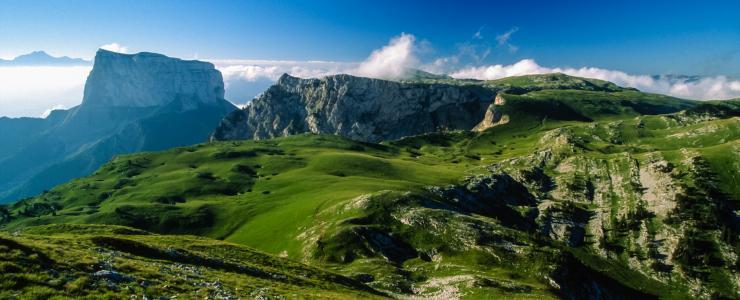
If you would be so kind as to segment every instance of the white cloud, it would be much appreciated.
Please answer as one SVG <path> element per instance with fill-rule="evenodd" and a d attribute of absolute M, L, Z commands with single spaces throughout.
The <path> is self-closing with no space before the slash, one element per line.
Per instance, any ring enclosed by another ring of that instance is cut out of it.
<path fill-rule="evenodd" d="M 64 105 L 62 104 L 58 104 L 49 108 L 43 112 L 40 116 L 42 118 L 46 118 L 55 110 L 62 110 L 68 108 Z"/>
<path fill-rule="evenodd" d="M 330 61 L 299 61 L 277 60 L 226 60 L 212 59 L 207 61 L 213 63 L 223 76 L 226 89 L 226 99 L 239 103 L 247 102 L 266 89 L 278 79 L 282 74 L 287 73 L 293 76 L 304 78 L 314 78 L 343 73 L 349 73 L 359 65 L 359 63 L 336 62 Z"/>
<path fill-rule="evenodd" d="M 128 48 L 119 44 L 114 42 L 115 43 L 106 44 L 99 47 L 101 49 L 119 53 L 128 53 Z"/>
<path fill-rule="evenodd" d="M 23 116 L 39 116 L 50 107 L 57 105 L 63 105 L 68 108 L 78 105 L 82 100 L 84 85 L 91 68 L 86 66 L 62 67 L 35 67 L 0 67 L 0 116 L 18 117 Z"/>
<path fill-rule="evenodd" d="M 357 75 L 366 77 L 394 79 L 403 77 L 406 73 L 408 69 L 419 66 L 419 61 L 415 54 L 415 36 L 405 33 L 392 39 L 389 44 L 380 49 L 373 51 L 369 57 L 359 65 L 359 66 L 353 73 Z"/>
<path fill-rule="evenodd" d="M 543 73 L 542 69 L 534 60 L 526 59 L 513 64 L 505 66 L 503 65 L 495 65 L 476 67 L 471 67 L 455 71 L 449 75 L 456 78 L 467 78 L 489 80 L 512 76 L 531 74 Z"/>
<path fill-rule="evenodd" d="M 499 45 L 503 45 L 507 44 L 512 35 L 518 31 L 519 29 L 518 27 L 514 27 L 512 28 L 506 32 L 497 36 L 496 39 L 497 40 Z"/>
<path fill-rule="evenodd" d="M 278 66 L 239 65 L 232 65 L 219 68 L 223 75 L 225 81 L 228 81 L 236 79 L 242 79 L 248 81 L 255 81 L 260 78 L 265 78 L 273 80 L 277 80 L 284 71 Z"/>
<path fill-rule="evenodd" d="M 484 39 L 484 35 L 483 37 L 482 32 L 486 25 L 483 25 L 475 32 L 472 38 L 474 39 L 478 39 L 480 40 Z"/>
<path fill-rule="evenodd" d="M 451 66 L 456 66 L 460 61 L 459 56 L 452 56 L 448 57 L 436 58 L 433 62 L 422 65 L 420 69 L 425 71 L 436 74 L 443 74 L 447 73 Z"/>
<path fill-rule="evenodd" d="M 255 81 L 261 79 L 277 80 L 282 74 L 287 73 L 297 77 L 307 78 L 312 77 L 319 77 L 323 76 L 349 72 L 359 64 L 357 63 L 352 63 L 325 61 L 295 61 L 273 60 L 206 60 L 213 63 L 222 73 L 226 82 L 237 79 L 249 81 Z"/>
<path fill-rule="evenodd" d="M 215 59 L 205 60 L 213 63 L 222 73 L 228 89 L 229 81 L 239 80 L 254 82 L 262 79 L 277 80 L 282 74 L 287 73 L 293 76 L 304 78 L 320 77 L 343 73 L 366 77 L 394 79 L 403 77 L 409 69 L 419 67 L 419 61 L 416 54 L 418 47 L 415 43 L 415 36 L 408 34 L 402 34 L 390 40 L 389 44 L 372 52 L 366 60 L 361 62 L 310 61 L 272 60 L 229 60 Z"/>
<path fill-rule="evenodd" d="M 716 76 L 702 78 L 698 80 L 686 81 L 687 80 L 670 82 L 665 79 L 659 79 L 662 85 L 668 85 L 669 87 L 666 94 L 672 95 L 685 98 L 706 100 L 711 99 L 719 99 L 740 98 L 740 80 L 733 80 L 723 76 Z M 664 91 L 655 91 L 662 93 Z"/>
<path fill-rule="evenodd" d="M 243 80 L 252 82 L 261 79 L 277 80 L 284 72 L 293 76 L 305 78 L 318 77 L 343 73 L 366 77 L 394 79 L 403 77 L 409 69 L 419 67 L 419 61 L 416 55 L 418 48 L 415 42 L 415 36 L 408 34 L 402 34 L 390 40 L 389 44 L 372 52 L 365 61 L 359 62 L 313 61 L 267 60 L 237 60 L 205 59 L 213 63 L 221 71 L 228 86 L 228 81 L 235 80 Z"/>
<path fill-rule="evenodd" d="M 409 69 L 419 67 L 419 61 L 415 54 L 420 50 L 413 35 L 407 34 L 402 34 L 390 40 L 389 44 L 372 52 L 368 58 L 362 62 L 312 61 L 266 60 L 231 60 L 215 59 L 207 60 L 215 65 L 222 72 L 226 88 L 226 98 L 237 103 L 249 100 L 261 92 L 285 73 L 302 78 L 315 78 L 344 73 L 359 76 L 389 79 L 397 79 L 403 77 Z M 444 62 L 439 62 L 441 67 Z"/>
<path fill-rule="evenodd" d="M 572 68 L 550 68 L 541 66 L 535 61 L 531 59 L 525 59 L 510 65 L 493 65 L 464 68 L 451 73 L 450 76 L 457 78 L 468 78 L 490 80 L 513 76 L 527 75 L 531 74 L 562 73 L 573 76 L 592 78 L 610 81 L 622 86 L 633 87 L 643 91 L 670 95 L 683 98 L 704 100 L 713 99 L 724 99 L 740 97 L 740 81 L 723 76 L 705 77 L 698 79 L 694 79 L 686 77 L 681 77 L 638 75 L 630 74 L 620 71 L 592 67 Z"/>
<path fill-rule="evenodd" d="M 514 53 L 518 51 L 519 47 L 510 43 L 509 42 L 509 41 L 514 33 L 516 33 L 519 29 L 518 27 L 514 27 L 512 28 L 506 32 L 497 36 L 496 38 L 499 47 L 505 46 L 508 50 L 510 53 Z"/>
<path fill-rule="evenodd" d="M 723 99 L 740 97 L 740 81 L 721 76 L 696 79 L 664 76 L 660 77 L 630 74 L 621 71 L 590 67 L 576 68 L 542 67 L 534 59 L 525 59 L 510 65 L 491 65 L 456 68 L 463 56 L 478 62 L 490 52 L 490 48 L 481 53 L 461 46 L 459 55 L 438 58 L 422 65 L 416 55 L 418 49 L 413 35 L 403 34 L 391 40 L 389 44 L 373 52 L 365 61 L 357 63 L 352 62 L 263 60 L 211 60 L 223 73 L 227 88 L 236 84 L 259 83 L 259 89 L 266 88 L 265 81 L 274 82 L 284 73 L 303 78 L 312 78 L 344 73 L 367 77 L 391 79 L 402 78 L 410 68 L 418 68 L 437 74 L 447 73 L 456 78 L 469 78 L 489 80 L 512 76 L 561 72 L 569 75 L 606 80 L 622 86 L 632 87 L 648 92 L 653 92 L 691 99 Z M 500 36 L 508 49 L 517 47 L 508 43 L 508 38 L 519 29 L 515 28 Z M 259 93 L 254 89 L 244 89 L 250 95 L 234 95 L 240 99 L 249 99 Z"/>
<path fill-rule="evenodd" d="M 479 61 L 490 53 L 490 48 L 479 49 L 461 45 L 457 54 L 452 56 L 434 58 L 422 63 L 418 58 L 423 49 L 430 46 L 417 41 L 413 35 L 402 34 L 390 40 L 389 44 L 372 52 L 366 60 L 361 62 L 269 60 L 231 60 L 205 59 L 211 62 L 222 72 L 226 86 L 226 99 L 242 104 L 265 90 L 284 73 L 303 78 L 313 78 L 343 73 L 376 78 L 396 79 L 405 75 L 408 69 L 415 68 L 438 74 L 446 73 L 456 78 L 495 79 L 511 76 L 559 72 L 575 76 L 607 80 L 622 86 L 634 87 L 644 91 L 671 95 L 691 99 L 723 99 L 740 97 L 740 80 L 722 76 L 691 78 L 686 77 L 656 76 L 630 74 L 620 71 L 589 67 L 577 68 L 543 67 L 530 58 L 508 65 L 480 65 Z M 85 80 L 91 67 L 0 67 L 0 116 L 40 116 L 51 107 L 58 105 L 69 108 L 79 104 L 82 99 Z M 127 51 L 126 47 L 115 43 L 103 46 L 114 51 Z M 498 39 L 507 42 L 515 31 L 515 27 Z M 457 67 L 467 63 L 472 63 L 466 67 Z M 504 44 L 508 48 L 517 46 Z"/>

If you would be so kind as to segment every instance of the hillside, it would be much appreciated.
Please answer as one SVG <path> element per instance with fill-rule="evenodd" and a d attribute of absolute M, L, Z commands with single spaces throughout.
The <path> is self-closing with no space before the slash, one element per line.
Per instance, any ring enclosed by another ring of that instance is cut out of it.
<path fill-rule="evenodd" d="M 476 131 L 461 130 L 419 135 L 378 144 L 350 140 L 339 136 L 306 134 L 254 141 L 221 141 L 157 152 L 119 156 L 90 176 L 71 181 L 34 198 L 7 206 L 0 214 L 3 230 L 33 236 L 35 226 L 47 224 L 116 224 L 162 234 L 193 234 L 235 243 L 340 273 L 390 295 L 453 298 L 511 297 L 516 298 L 583 298 L 597 293 L 617 298 L 737 298 L 739 294 L 737 267 L 740 140 L 740 105 L 739 101 L 694 102 L 618 88 L 602 81 L 543 76 L 474 83 L 502 87 L 476 123 Z"/>
<path fill-rule="evenodd" d="M 259 252 L 243 246 L 192 236 L 163 236 L 120 226 L 86 225 L 53 225 L 29 228 L 22 234 L 0 234 L 0 299 L 48 299 L 54 297 L 95 298 L 127 298 L 131 295 L 146 298 L 175 297 L 221 299 L 230 299 L 240 295 L 248 295 L 253 298 L 309 293 L 315 298 L 380 298 L 384 295 L 356 281 L 325 271 Z"/>

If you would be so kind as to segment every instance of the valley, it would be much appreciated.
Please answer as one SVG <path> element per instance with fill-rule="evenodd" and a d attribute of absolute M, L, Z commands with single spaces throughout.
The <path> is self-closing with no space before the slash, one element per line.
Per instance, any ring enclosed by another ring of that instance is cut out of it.
<path fill-rule="evenodd" d="M 525 299 L 604 300 L 661 299 L 740 300 L 740 1 L 369 1 L 90 1 L 5 1 L 0 9 L 0 300 L 357 299 L 441 300 Z"/>
<path fill-rule="evenodd" d="M 118 156 L 91 175 L 62 184 L 38 196 L 5 207 L 0 226 L 12 236 L 3 237 L 41 251 L 60 251 L 60 246 L 36 246 L 42 240 L 59 240 L 54 228 L 86 228 L 86 224 L 103 224 L 101 237 L 126 239 L 107 228 L 131 228 L 139 242 L 156 232 L 175 245 L 190 245 L 189 234 L 209 244 L 229 243 L 262 252 L 282 264 L 306 263 L 345 276 L 318 298 L 374 297 L 489 298 L 580 298 L 599 293 L 628 298 L 734 298 L 738 294 L 737 249 L 738 172 L 740 124 L 738 100 L 695 102 L 620 88 L 611 84 L 554 74 L 475 82 L 420 78 L 406 85 L 475 85 L 493 95 L 466 128 L 441 130 L 378 143 L 356 141 L 321 131 L 283 131 L 286 136 L 255 140 L 222 140 L 156 152 Z M 256 290 L 259 285 L 225 281 L 229 276 L 216 269 L 210 279 L 217 278 L 230 290 L 238 288 Z M 161 281 L 143 293 L 167 297 L 187 291 L 166 289 Z M 141 252 L 126 252 L 136 260 L 153 259 L 163 264 L 172 258 Z M 145 266 L 127 264 L 127 274 L 149 281 Z M 276 283 L 258 290 L 289 296 L 291 287 Z M 74 295 L 85 295 L 110 289 L 97 286 Z M 490 123 L 478 131 L 469 130 L 485 119 Z M 32 284 L 14 288 L 31 293 Z M 74 266 L 63 267 L 85 272 Z"/>

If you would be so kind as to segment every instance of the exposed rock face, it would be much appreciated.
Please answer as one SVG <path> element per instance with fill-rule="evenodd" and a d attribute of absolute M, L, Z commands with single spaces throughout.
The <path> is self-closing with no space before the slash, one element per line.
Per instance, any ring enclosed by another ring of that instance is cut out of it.
<path fill-rule="evenodd" d="M 165 105 L 177 99 L 183 102 L 187 107 L 194 107 L 200 104 L 213 104 L 220 100 L 224 99 L 224 86 L 221 73 L 210 63 L 198 61 L 187 61 L 168 57 L 160 54 L 150 53 L 141 53 L 130 55 L 112 52 L 100 49 L 95 58 L 95 65 L 89 76 L 85 86 L 83 105 L 142 107 L 160 106 Z"/>
<path fill-rule="evenodd" d="M 357 140 L 374 142 L 445 130 L 470 130 L 483 119 L 487 108 L 492 102 L 494 93 L 490 90 L 477 86 L 457 86 L 441 84 L 404 83 L 342 75 L 329 76 L 319 79 L 300 79 L 284 74 L 275 85 L 271 87 L 244 109 L 234 112 L 224 119 L 212 136 L 212 140 L 251 139 L 261 139 L 307 132 L 336 134 Z"/>
<path fill-rule="evenodd" d="M 732 198 L 716 189 L 717 176 L 699 152 L 688 150 L 677 151 L 678 159 L 684 158 L 680 165 L 673 164 L 659 151 L 645 153 L 639 157 L 625 153 L 601 157 L 590 157 L 578 146 L 585 139 L 611 140 L 615 126 L 611 123 L 599 125 L 584 125 L 580 134 L 560 128 L 544 133 L 539 147 L 552 154 L 544 158 L 536 152 L 528 157 L 515 158 L 504 162 L 500 168 L 508 172 L 513 172 L 527 165 L 554 167 L 555 172 L 550 174 L 555 188 L 539 199 L 537 225 L 543 235 L 571 246 L 584 246 L 605 260 L 619 261 L 627 255 L 626 265 L 649 277 L 688 286 L 693 295 L 708 295 L 707 286 L 692 281 L 706 277 L 705 266 L 726 270 L 732 270 L 737 261 L 735 250 L 738 224 L 736 210 L 730 203 Z M 715 232 L 707 235 L 699 234 L 703 229 Z M 737 282 L 737 276 L 732 272 L 730 281 Z M 691 244 L 700 239 L 706 244 Z M 713 134 L 707 130 L 705 136 Z M 717 256 L 714 261 L 708 257 Z"/>
<path fill-rule="evenodd" d="M 86 83 L 83 104 L 66 111 L 55 111 L 47 119 L 0 119 L 0 137 L 5 138 L 4 145 L 0 147 L 0 203 L 6 202 L 33 195 L 53 186 L 76 177 L 85 176 L 116 155 L 141 151 L 151 151 L 192 144 L 205 141 L 213 129 L 224 116 L 236 108 L 223 98 L 224 86 L 221 75 L 210 63 L 182 60 L 151 53 L 142 53 L 131 55 L 99 50 L 95 59 L 95 64 Z"/>
<path fill-rule="evenodd" d="M 509 116 L 502 113 L 495 107 L 505 105 L 505 100 L 499 92 L 494 100 L 487 109 L 485 114 L 483 120 L 479 123 L 472 129 L 475 131 L 484 131 L 495 126 L 508 123 L 509 121 Z"/>

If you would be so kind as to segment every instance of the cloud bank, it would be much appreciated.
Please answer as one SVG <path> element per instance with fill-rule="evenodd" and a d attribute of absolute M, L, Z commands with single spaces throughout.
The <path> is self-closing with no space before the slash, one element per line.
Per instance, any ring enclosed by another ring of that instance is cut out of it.
<path fill-rule="evenodd" d="M 226 93 L 225 98 L 239 105 L 247 102 L 262 92 L 275 82 L 282 74 L 287 73 L 297 77 L 306 78 L 316 78 L 336 74 L 349 72 L 358 66 L 358 63 L 333 62 L 329 61 L 288 61 L 254 60 L 208 60 L 215 65 L 218 70 L 222 73 L 226 89 Z"/>
<path fill-rule="evenodd" d="M 319 77 L 341 73 L 349 72 L 359 64 L 355 63 L 338 62 L 326 61 L 291 61 L 269 60 L 207 60 L 215 65 L 218 70 L 222 72 L 225 81 L 235 80 L 256 81 L 263 79 L 277 80 L 282 74 L 287 73 L 301 78 Z"/>
<path fill-rule="evenodd" d="M 409 70 L 420 67 L 420 62 L 416 54 L 418 49 L 414 35 L 402 34 L 391 39 L 387 45 L 372 52 L 366 60 L 359 62 L 311 61 L 283 61 L 261 60 L 209 60 L 222 72 L 226 87 L 226 98 L 238 104 L 247 102 L 271 85 L 284 73 L 303 78 L 313 78 L 339 74 L 348 74 L 366 77 L 386 79 L 399 79 L 405 76 Z"/>
<path fill-rule="evenodd" d="M 389 79 L 398 79 L 403 77 L 409 69 L 417 68 L 420 64 L 416 54 L 415 36 L 408 34 L 402 34 L 392 39 L 386 46 L 372 52 L 368 58 L 361 62 L 310 61 L 250 60 L 208 60 L 216 65 L 223 75 L 226 81 L 235 80 L 243 80 L 253 82 L 262 79 L 276 80 L 284 73 L 303 78 L 318 77 L 343 73 L 366 77 Z"/>
<path fill-rule="evenodd" d="M 740 98 L 740 80 L 722 76 L 702 77 L 641 75 L 594 67 L 571 68 L 542 66 L 532 59 L 524 59 L 509 65 L 495 64 L 482 66 L 479 62 L 491 52 L 489 48 L 482 52 L 461 47 L 456 55 L 432 58 L 424 62 L 419 57 L 422 48 L 429 48 L 410 34 L 402 34 L 391 39 L 387 45 L 373 51 L 364 61 L 354 62 L 319 61 L 259 60 L 240 60 L 204 59 L 213 63 L 222 72 L 226 86 L 226 98 L 237 104 L 246 103 L 269 87 L 284 73 L 303 78 L 313 78 L 342 73 L 384 79 L 400 79 L 411 69 L 419 69 L 438 74 L 448 74 L 455 78 L 467 78 L 489 80 L 513 76 L 559 72 L 574 76 L 594 78 L 610 81 L 622 86 L 633 87 L 644 91 L 664 94 L 689 99 L 719 99 Z M 91 67 L 0 67 L 0 116 L 41 116 L 52 108 L 73 107 L 81 102 L 85 80 Z M 518 31 L 515 27 L 496 37 L 502 51 L 509 50 L 511 35 Z M 116 43 L 111 43 L 100 48 L 118 52 L 127 52 L 128 48 Z M 465 62 L 470 64 L 460 68 Z"/>
<path fill-rule="evenodd" d="M 450 73 L 453 78 L 466 78 L 486 80 L 490 80 L 513 76 L 552 73 L 562 73 L 573 76 L 592 78 L 610 81 L 621 86 L 637 88 L 642 91 L 665 94 L 682 98 L 703 100 L 736 98 L 740 97 L 740 80 L 735 80 L 724 76 L 702 77 L 636 75 L 618 71 L 593 67 L 571 68 L 552 68 L 540 66 L 535 60 L 525 59 L 510 65 L 493 65 L 463 68 Z"/>
<path fill-rule="evenodd" d="M 504 77 L 558 72 L 574 76 L 593 78 L 610 81 L 622 86 L 637 88 L 642 91 L 665 94 L 681 98 L 705 100 L 710 99 L 727 99 L 740 97 L 740 81 L 723 76 L 704 77 L 662 76 L 631 74 L 622 71 L 591 67 L 574 68 L 541 66 L 534 59 L 524 59 L 509 65 L 498 64 L 478 66 L 458 67 L 461 61 L 466 57 L 479 62 L 478 56 L 462 51 L 455 56 L 441 57 L 424 64 L 418 57 L 419 47 L 414 36 L 409 34 L 402 34 L 390 40 L 389 44 L 372 52 L 366 60 L 358 63 L 322 61 L 280 61 L 258 60 L 249 61 L 229 60 L 213 61 L 224 75 L 227 87 L 227 98 L 238 103 L 247 101 L 260 92 L 249 89 L 242 89 L 245 93 L 229 93 L 229 87 L 253 83 L 260 86 L 260 91 L 267 87 L 284 73 L 303 78 L 318 77 L 342 73 L 374 78 L 393 79 L 402 78 L 408 70 L 417 68 L 434 73 L 445 73 L 455 78 L 467 78 L 485 80 L 499 79 Z M 519 30 L 515 27 L 497 37 L 498 44 L 511 52 L 509 41 L 512 35 Z"/>
<path fill-rule="evenodd" d="M 61 104 L 57 104 L 49 108 L 43 112 L 40 116 L 42 118 L 47 118 L 53 111 L 58 110 L 63 110 L 68 108 L 66 106 Z"/>
<path fill-rule="evenodd" d="M 376 78 L 395 79 L 403 77 L 409 69 L 418 67 L 419 61 L 415 53 L 415 36 L 408 34 L 403 34 L 392 39 L 389 44 L 380 49 L 373 51 L 369 57 L 365 61 L 360 64 L 358 68 L 351 73 L 360 76 Z"/>
<path fill-rule="evenodd" d="M 101 49 L 119 53 L 128 53 L 128 48 L 119 44 L 114 42 L 115 43 L 106 44 L 99 47 Z"/>
<path fill-rule="evenodd" d="M 35 66 L 31 67 L 0 67 L 0 116 L 19 117 L 24 116 L 37 117 L 42 116 L 45 111 L 53 107 L 71 107 L 81 103 L 85 81 L 91 69 L 89 66 L 59 67 L 46 67 Z"/>

